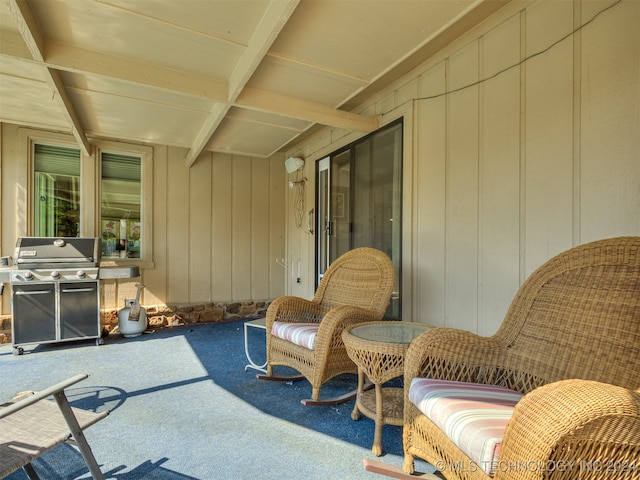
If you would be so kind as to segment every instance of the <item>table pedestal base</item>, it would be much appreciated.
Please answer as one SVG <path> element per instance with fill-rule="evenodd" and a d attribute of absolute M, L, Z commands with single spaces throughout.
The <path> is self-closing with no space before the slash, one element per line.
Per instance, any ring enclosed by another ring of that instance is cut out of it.
<path fill-rule="evenodd" d="M 383 388 L 380 384 L 375 384 L 375 390 L 365 391 L 359 392 L 352 414 L 352 419 L 358 420 L 361 413 L 367 417 L 375 421 L 374 441 L 372 447 L 372 453 L 377 456 L 382 456 L 382 429 L 385 424 L 398 426 L 402 426 L 403 422 L 403 399 L 404 392 L 402 388 L 390 387 Z"/>

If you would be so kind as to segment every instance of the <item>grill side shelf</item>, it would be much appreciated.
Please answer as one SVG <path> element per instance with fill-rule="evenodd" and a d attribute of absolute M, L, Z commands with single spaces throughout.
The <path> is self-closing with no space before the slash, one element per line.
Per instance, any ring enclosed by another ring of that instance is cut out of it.
<path fill-rule="evenodd" d="M 131 278 L 135 278 L 140 276 L 140 271 L 139 266 L 131 265 L 133 266 L 100 267 L 99 272 L 99 279 L 114 279 Z"/>

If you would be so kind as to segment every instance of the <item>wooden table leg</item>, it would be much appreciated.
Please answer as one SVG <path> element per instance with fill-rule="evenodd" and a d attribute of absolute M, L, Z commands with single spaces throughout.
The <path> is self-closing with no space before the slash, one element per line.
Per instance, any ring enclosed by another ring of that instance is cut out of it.
<path fill-rule="evenodd" d="M 359 420 L 360 416 L 360 412 L 358 404 L 364 391 L 364 374 L 360 368 L 358 368 L 358 381 L 356 401 L 355 400 L 354 408 L 350 417 L 354 420 Z"/>
<path fill-rule="evenodd" d="M 383 411 L 383 400 L 382 385 L 376 382 L 375 386 L 376 408 L 375 419 L 375 423 L 374 440 L 372 448 L 372 453 L 377 456 L 382 456 L 382 430 L 384 422 Z"/>

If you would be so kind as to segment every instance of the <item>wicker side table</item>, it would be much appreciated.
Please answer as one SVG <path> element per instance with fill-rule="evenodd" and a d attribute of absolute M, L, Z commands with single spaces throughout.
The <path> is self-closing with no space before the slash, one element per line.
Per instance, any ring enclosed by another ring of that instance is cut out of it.
<path fill-rule="evenodd" d="M 352 418 L 358 420 L 361 413 L 375 421 L 375 429 L 372 453 L 377 456 L 382 455 L 382 428 L 384 424 L 403 426 L 403 388 L 382 387 L 382 385 L 392 379 L 404 374 L 404 357 L 410 343 L 417 336 L 432 327 L 426 324 L 395 321 L 365 322 L 346 329 L 342 335 L 349 356 L 358 367 L 358 392 Z M 364 391 L 364 379 L 365 375 L 374 385 L 376 389 Z"/>

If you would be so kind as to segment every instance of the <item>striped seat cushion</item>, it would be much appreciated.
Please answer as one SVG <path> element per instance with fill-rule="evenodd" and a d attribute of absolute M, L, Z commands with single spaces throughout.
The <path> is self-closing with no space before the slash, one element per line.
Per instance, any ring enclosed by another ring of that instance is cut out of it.
<path fill-rule="evenodd" d="M 492 477 L 500 451 L 503 436 L 515 406 L 523 395 L 507 388 L 498 386 L 423 378 L 414 378 L 409 389 L 409 400 L 436 425 L 480 468 Z"/>
<path fill-rule="evenodd" d="M 283 339 L 300 346 L 313 350 L 314 348 L 319 325 L 318 323 L 293 323 L 274 321 L 271 334 L 275 337 Z"/>

